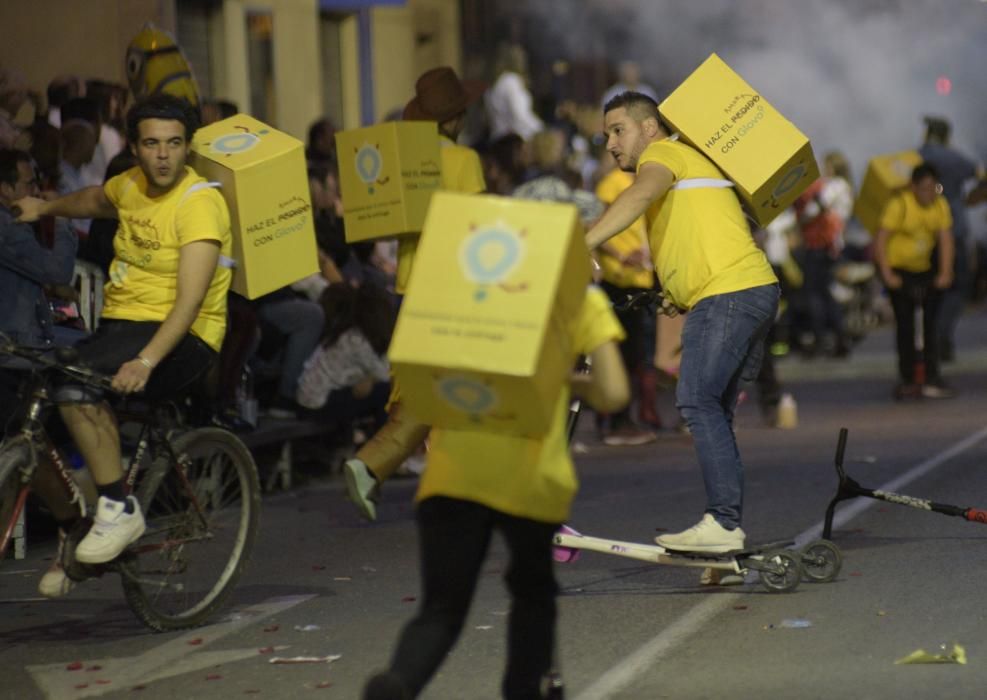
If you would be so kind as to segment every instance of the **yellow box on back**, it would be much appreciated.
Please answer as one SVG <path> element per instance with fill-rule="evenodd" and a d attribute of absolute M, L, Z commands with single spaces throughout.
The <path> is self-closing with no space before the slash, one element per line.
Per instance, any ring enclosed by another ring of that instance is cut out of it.
<path fill-rule="evenodd" d="M 751 214 L 763 227 L 793 203 L 800 193 L 820 176 L 809 139 L 714 53 L 677 88 L 659 106 L 660 115 L 679 133 L 680 137 L 710 158 L 735 185 L 735 189 Z"/>
<path fill-rule="evenodd" d="M 869 161 L 860 190 L 854 205 L 854 214 L 864 228 L 872 234 L 876 235 L 884 209 L 895 194 L 909 184 L 912 170 L 922 162 L 922 158 L 917 151 L 904 151 L 896 153 L 881 155 L 873 158 Z"/>
<path fill-rule="evenodd" d="M 432 194 L 441 186 L 441 171 L 438 130 L 435 122 L 410 122 L 402 121 L 337 132 L 336 139 L 347 242 L 353 242 L 421 231 Z"/>
<path fill-rule="evenodd" d="M 240 114 L 202 128 L 195 133 L 188 163 L 203 177 L 219 183 L 230 212 L 233 232 L 235 268 L 232 283 L 233 290 L 249 299 L 253 299 L 299 280 L 318 271 L 318 260 L 303 143 L 247 115 Z"/>
<path fill-rule="evenodd" d="M 416 258 L 416 267 L 403 301 L 389 353 L 392 369 L 401 387 L 403 403 L 417 420 L 443 428 L 485 430 L 531 436 L 546 434 L 562 388 L 573 368 L 566 324 L 579 312 L 590 277 L 590 264 L 578 211 L 573 205 L 517 200 L 493 196 L 438 192 L 432 199 Z"/>

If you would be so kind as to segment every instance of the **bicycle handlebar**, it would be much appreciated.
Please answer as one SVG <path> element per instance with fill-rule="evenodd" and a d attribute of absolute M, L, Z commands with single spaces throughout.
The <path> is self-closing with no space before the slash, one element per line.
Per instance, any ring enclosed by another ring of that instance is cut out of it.
<path fill-rule="evenodd" d="M 618 311 L 624 311 L 642 308 L 652 309 L 658 313 L 670 317 L 674 317 L 680 314 L 680 310 L 659 290 L 646 290 L 632 294 L 627 294 L 624 301 L 615 303 L 613 308 Z"/>
<path fill-rule="evenodd" d="M 16 343 L 0 331 L 0 355 L 6 355 L 23 359 L 29 362 L 34 370 L 51 371 L 59 372 L 85 384 L 103 390 L 113 391 L 111 377 L 93 371 L 83 366 L 73 365 L 78 359 L 78 353 L 76 349 L 71 347 L 61 347 L 53 350 L 30 348 Z"/>

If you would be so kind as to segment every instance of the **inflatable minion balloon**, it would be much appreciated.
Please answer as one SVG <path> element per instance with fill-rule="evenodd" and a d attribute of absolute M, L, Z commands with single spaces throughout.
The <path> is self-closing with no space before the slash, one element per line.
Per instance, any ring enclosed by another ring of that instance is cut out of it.
<path fill-rule="evenodd" d="M 148 23 L 129 43 L 126 58 L 126 72 L 130 88 L 136 100 L 157 93 L 165 93 L 186 99 L 193 105 L 198 106 L 198 91 L 191 67 L 180 48 L 170 34 L 158 28 L 153 23 Z"/>

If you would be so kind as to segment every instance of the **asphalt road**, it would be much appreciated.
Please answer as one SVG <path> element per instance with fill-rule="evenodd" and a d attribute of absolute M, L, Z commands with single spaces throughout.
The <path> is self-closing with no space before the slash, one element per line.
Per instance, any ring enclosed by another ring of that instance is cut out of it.
<path fill-rule="evenodd" d="M 700 588 L 697 571 L 590 553 L 557 569 L 562 590 L 559 631 L 561 667 L 569 700 L 677 698 L 981 698 L 987 685 L 987 645 L 981 584 L 987 569 L 987 527 L 892 504 L 862 498 L 839 507 L 834 538 L 845 556 L 842 572 L 832 584 L 803 584 L 792 594 L 768 594 L 752 575 L 741 588 Z M 411 480 L 397 480 L 386 486 L 379 523 L 363 524 L 344 500 L 340 478 L 334 476 L 265 498 L 259 547 L 227 613 L 210 626 L 186 633 L 150 634 L 131 616 L 114 577 L 87 582 L 59 601 L 38 601 L 33 587 L 54 550 L 52 540 L 35 543 L 25 561 L 3 561 L 0 576 L 0 698 L 185 698 L 296 697 L 357 698 L 365 677 L 386 662 L 399 628 L 413 613 L 419 591 Z M 783 431 L 764 426 L 751 400 L 740 406 L 737 435 L 747 468 L 746 529 L 749 543 L 789 539 L 804 543 L 819 535 L 823 513 L 837 486 L 833 459 L 839 427 L 850 428 L 846 468 L 859 483 L 957 505 L 987 508 L 987 317 L 979 310 L 964 318 L 957 363 L 947 366 L 946 377 L 960 392 L 957 399 L 896 404 L 890 400 L 894 365 L 889 328 L 874 332 L 847 361 L 785 359 L 780 367 L 785 386 L 798 401 L 799 428 Z M 693 524 L 702 513 L 702 485 L 689 438 L 670 432 L 655 445 L 633 448 L 604 448 L 586 426 L 579 434 L 582 486 L 571 524 L 586 534 L 638 542 Z M 497 698 L 509 604 L 501 580 L 506 554 L 498 543 L 490 555 L 464 635 L 423 697 L 432 700 Z M 897 665 L 893 662 L 920 648 L 944 655 L 958 642 L 966 651 L 968 664 Z M 341 656 L 330 664 L 272 665 L 271 656 Z M 671 399 L 665 396 L 662 415 L 673 423 Z"/>

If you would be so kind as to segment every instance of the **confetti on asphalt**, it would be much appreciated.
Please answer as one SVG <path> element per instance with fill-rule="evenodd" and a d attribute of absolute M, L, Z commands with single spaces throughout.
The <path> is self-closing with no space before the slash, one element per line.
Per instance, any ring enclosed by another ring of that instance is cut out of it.
<path fill-rule="evenodd" d="M 264 628 L 263 631 L 266 632 L 275 632 L 279 630 L 281 625 L 275 624 Z"/>
<path fill-rule="evenodd" d="M 861 577 L 862 573 L 858 571 L 854 571 L 849 573 L 849 576 L 854 577 Z"/>
<path fill-rule="evenodd" d="M 326 569 L 326 565 L 312 565 L 312 567 L 311 567 L 313 571 L 322 571 Z"/>
<path fill-rule="evenodd" d="M 958 644 L 954 643 L 952 650 L 948 653 L 931 654 L 923 649 L 919 649 L 906 656 L 896 660 L 894 665 L 929 664 L 952 664 L 967 665 L 967 658 L 965 648 Z M 940 645 L 940 648 L 944 653 L 946 645 Z"/>
<path fill-rule="evenodd" d="M 66 666 L 66 670 L 71 671 L 77 671 L 83 669 L 84 665 L 81 661 L 76 661 L 71 663 Z"/>
<path fill-rule="evenodd" d="M 352 577 L 346 576 L 341 576 L 337 577 L 334 577 L 333 581 L 352 581 Z"/>
<path fill-rule="evenodd" d="M 416 596 L 409 596 L 411 595 L 402 597 L 402 602 L 414 602 L 417 600 Z"/>
<path fill-rule="evenodd" d="M 882 616 L 880 617 L 887 616 L 887 612 L 882 610 L 878 610 L 880 611 L 877 611 L 877 616 Z"/>
<path fill-rule="evenodd" d="M 480 625 L 475 627 L 476 630 L 485 631 L 493 629 L 493 625 Z"/>
<path fill-rule="evenodd" d="M 205 681 L 210 681 L 219 680 L 223 678 L 223 676 L 219 674 L 210 674 L 205 677 Z"/>
<path fill-rule="evenodd" d="M 331 687 L 332 683 L 329 681 L 323 681 L 317 684 L 316 684 L 315 688 L 320 689 L 327 688 Z"/>
<path fill-rule="evenodd" d="M 741 611 L 745 611 L 749 609 L 747 605 L 735 605 L 734 607 L 733 605 L 733 610 Z"/>
<path fill-rule="evenodd" d="M 193 639 L 188 641 L 187 644 L 193 646 L 197 646 L 202 644 L 204 640 L 201 638 L 195 638 Z"/>
<path fill-rule="evenodd" d="M 341 655 L 329 655 L 321 657 L 304 656 L 288 657 L 272 657 L 268 662 L 272 664 L 297 664 L 320 663 L 331 663 L 341 658 Z"/>
<path fill-rule="evenodd" d="M 812 622 L 807 619 L 795 618 L 797 619 L 783 619 L 779 626 L 783 628 L 802 629 L 812 627 Z"/>
<path fill-rule="evenodd" d="M 98 665 L 94 665 L 87 668 L 86 669 L 87 672 L 97 671 L 102 670 L 102 666 Z"/>
<path fill-rule="evenodd" d="M 316 631 L 322 628 L 318 625 L 314 624 L 307 624 L 303 626 L 297 625 L 293 628 L 297 631 L 306 632 Z"/>

